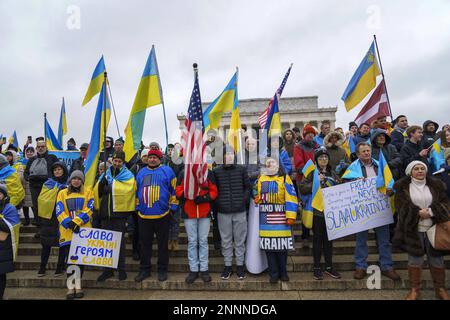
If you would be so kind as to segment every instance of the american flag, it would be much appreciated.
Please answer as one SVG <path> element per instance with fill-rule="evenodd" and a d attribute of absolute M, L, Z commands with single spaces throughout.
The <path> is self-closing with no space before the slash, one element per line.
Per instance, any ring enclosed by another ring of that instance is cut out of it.
<path fill-rule="evenodd" d="M 260 128 L 265 128 L 268 117 L 271 107 L 272 107 L 275 95 L 277 95 L 281 96 L 283 90 L 289 76 L 292 66 L 292 64 L 291 64 L 280 86 L 273 97 L 270 100 L 268 105 L 261 115 L 259 116 L 258 121 Z"/>
<path fill-rule="evenodd" d="M 182 137 L 182 144 L 184 151 L 184 161 L 185 165 L 184 180 L 184 185 L 185 197 L 188 199 L 193 199 L 199 194 L 200 186 L 207 178 L 207 172 L 208 168 L 206 158 L 206 144 L 203 135 L 203 116 L 197 70 L 195 72 L 195 81 L 189 105 L 187 118 L 185 123 L 186 129 Z"/>

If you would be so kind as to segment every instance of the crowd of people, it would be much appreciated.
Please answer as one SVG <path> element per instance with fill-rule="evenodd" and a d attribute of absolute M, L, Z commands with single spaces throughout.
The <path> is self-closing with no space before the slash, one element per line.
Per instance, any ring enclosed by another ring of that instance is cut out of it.
<path fill-rule="evenodd" d="M 423 263 L 426 255 L 438 299 L 450 300 L 445 287 L 445 271 L 444 256 L 447 252 L 435 250 L 425 232 L 434 224 L 450 221 L 450 125 L 443 126 L 441 131 L 435 121 L 426 121 L 423 126 L 409 125 L 406 116 L 401 115 L 389 123 L 385 117 L 359 125 L 351 121 L 347 133 L 341 128 L 331 129 L 331 123 L 324 121 L 318 129 L 308 124 L 301 129 L 295 128 L 270 136 L 265 143 L 249 130 L 245 134 L 244 150 L 236 152 L 210 129 L 207 136 L 208 174 L 195 198 L 185 187 L 184 178 L 183 151 L 179 143 L 168 145 L 164 153 L 158 143 L 142 144 L 141 150 L 127 163 L 123 139 L 107 138 L 102 152 L 94 189 L 84 187 L 84 163 L 89 145 L 84 143 L 80 147 L 80 158 L 73 162 L 70 169 L 49 152 L 43 139 L 36 139 L 36 147 L 28 140 L 21 156 L 17 147 L 10 145 L 0 156 L 0 235 L 7 235 L 0 238 L 0 298 L 6 287 L 6 274 L 14 270 L 15 242 L 12 226 L 20 223 L 18 212 L 23 211 L 23 225 L 36 224 L 39 229 L 35 236 L 42 243 L 41 260 L 38 277 L 46 276 L 51 247 L 60 247 L 55 277 L 63 275 L 67 266 L 67 258 L 73 234 L 79 232 L 80 227 L 91 227 L 123 232 L 117 271 L 119 280 L 127 279 L 125 256 L 125 234 L 132 237 L 132 258 L 140 263 L 140 270 L 134 281 L 139 282 L 152 276 L 152 249 L 155 235 L 157 246 L 157 277 L 160 282 L 168 280 L 169 251 L 179 250 L 178 238 L 180 222 L 183 218 L 188 239 L 187 256 L 190 270 L 185 280 L 189 285 L 199 278 L 206 283 L 210 281 L 208 236 L 212 225 L 214 248 L 222 250 L 224 269 L 220 276 L 224 281 L 231 278 L 235 269 L 238 280 L 246 277 L 245 263 L 249 208 L 253 204 L 265 209 L 275 205 L 278 211 L 260 215 L 259 238 L 271 240 L 278 237 L 293 238 L 293 225 L 301 216 L 305 197 L 312 193 L 314 171 L 304 175 L 303 170 L 309 160 L 314 161 L 322 189 L 350 181 L 344 173 L 353 170 L 352 179 L 363 179 L 377 176 L 379 153 L 383 154 L 395 180 L 394 188 L 387 190 L 387 195 L 394 198 L 395 208 L 394 224 L 375 228 L 380 267 L 383 275 L 394 281 L 400 280 L 392 258 L 392 247 L 400 249 L 408 254 L 408 276 L 412 287 L 406 299 L 419 299 L 420 295 Z M 314 208 L 312 227 L 302 226 L 300 246 L 313 249 L 313 278 L 319 281 L 327 277 L 340 280 L 341 276 L 333 265 L 333 242 L 328 239 L 324 213 Z M 267 255 L 269 282 L 290 281 L 286 267 L 288 253 L 293 247 L 289 244 L 275 249 L 269 245 L 270 241 L 260 241 L 266 244 L 262 249 Z M 356 233 L 354 279 L 362 279 L 367 275 L 368 231 Z M 432 146 L 439 138 L 445 162 L 437 171 L 431 164 L 429 158 Z M 102 282 L 114 276 L 114 269 L 105 268 L 96 280 Z M 67 299 L 82 298 L 84 294 L 80 287 L 67 292 Z M 70 139 L 67 150 L 77 150 L 75 140 Z M 325 266 L 320 266 L 323 254 Z M 233 257 L 237 265 L 233 270 Z M 31 222 L 30 208 L 34 217 Z"/>

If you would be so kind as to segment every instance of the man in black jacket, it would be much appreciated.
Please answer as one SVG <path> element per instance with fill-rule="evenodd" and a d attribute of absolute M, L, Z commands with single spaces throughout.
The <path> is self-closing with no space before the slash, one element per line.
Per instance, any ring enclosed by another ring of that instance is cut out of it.
<path fill-rule="evenodd" d="M 28 162 L 24 172 L 24 176 L 25 180 L 29 182 L 31 197 L 32 197 L 33 211 L 37 225 L 39 225 L 38 212 L 38 198 L 42 188 L 43 184 L 47 181 L 48 177 L 52 177 L 52 165 L 59 160 L 55 155 L 49 154 L 47 148 L 45 141 L 40 140 L 37 144 L 36 148 L 37 152 L 37 155 L 31 158 Z M 38 232 L 35 237 L 39 237 L 39 230 Z"/>
<path fill-rule="evenodd" d="M 426 149 L 430 147 L 437 139 L 436 132 L 437 132 L 439 127 L 438 123 L 435 122 L 430 120 L 428 120 L 423 123 L 423 135 L 421 143 L 423 148 Z"/>
<path fill-rule="evenodd" d="M 396 147 L 398 152 L 400 152 L 406 140 L 407 136 L 406 131 L 408 127 L 408 121 L 406 116 L 404 115 L 400 115 L 394 120 L 393 125 L 394 123 L 394 129 L 391 133 L 391 140 L 392 138 L 391 144 L 395 146 Z"/>
<path fill-rule="evenodd" d="M 224 257 L 225 267 L 221 275 L 224 280 L 229 279 L 232 274 L 233 246 L 234 239 L 237 270 L 237 275 L 240 280 L 245 278 L 244 264 L 245 260 L 245 246 L 247 231 L 247 210 L 250 198 L 251 187 L 247 171 L 244 166 L 235 164 L 235 156 L 234 152 L 229 150 L 225 154 L 224 164 L 214 169 L 213 171 L 219 193 L 218 197 L 216 201 L 218 208 L 218 224 L 221 237 L 222 253 Z"/>
<path fill-rule="evenodd" d="M 415 160 L 421 161 L 428 165 L 429 167 L 428 158 L 429 149 L 424 148 L 421 143 L 423 135 L 423 131 L 421 127 L 412 125 L 407 129 L 408 141 L 406 141 L 401 150 L 400 153 L 403 163 L 403 167 L 406 168 L 408 164 Z"/>
<path fill-rule="evenodd" d="M 85 169 L 84 162 L 87 156 L 87 152 L 89 145 L 90 144 L 84 143 L 80 146 L 80 158 L 74 160 L 71 166 L 69 176 L 76 170 L 80 170 L 80 171 L 84 172 Z M 101 158 L 100 161 L 102 160 Z"/>

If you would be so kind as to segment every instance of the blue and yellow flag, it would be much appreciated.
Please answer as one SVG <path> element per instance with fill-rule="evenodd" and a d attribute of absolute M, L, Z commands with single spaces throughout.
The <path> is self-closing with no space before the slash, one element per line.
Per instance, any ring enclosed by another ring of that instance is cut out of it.
<path fill-rule="evenodd" d="M 5 223 L 10 231 L 11 240 L 13 255 L 13 261 L 15 261 L 17 257 L 19 245 L 20 229 L 21 225 L 19 215 L 16 208 L 12 205 L 7 205 L 0 214 L 0 220 Z"/>
<path fill-rule="evenodd" d="M 102 85 L 104 81 L 104 73 L 106 70 L 103 55 L 102 56 L 97 65 L 94 71 L 88 88 L 82 103 L 82 106 L 86 105 L 96 94 L 100 92 Z"/>
<path fill-rule="evenodd" d="M 45 137 L 47 149 L 50 151 L 62 151 L 63 149 L 60 144 L 54 133 L 49 124 L 47 119 L 45 117 Z"/>
<path fill-rule="evenodd" d="M 344 102 L 347 111 L 349 111 L 359 104 L 368 94 L 376 85 L 376 77 L 381 74 L 378 65 L 375 53 L 375 42 L 373 42 L 351 79 L 341 98 Z"/>
<path fill-rule="evenodd" d="M 61 147 L 62 145 L 63 147 L 63 136 L 67 134 L 68 131 L 67 126 L 66 113 L 65 108 L 65 104 L 64 97 L 63 97 L 61 109 L 60 113 L 60 117 L 58 129 L 58 141 Z"/>
<path fill-rule="evenodd" d="M 20 151 L 21 149 L 20 150 L 17 136 L 16 131 L 15 129 L 12 135 L 9 139 L 9 143 L 14 146 Z"/>
<path fill-rule="evenodd" d="M 314 173 L 312 189 L 312 207 L 317 210 L 323 212 L 324 210 L 324 203 L 322 191 L 319 177 L 317 168 L 316 170 L 315 168 Z"/>
<path fill-rule="evenodd" d="M 444 153 L 441 146 L 441 140 L 440 138 L 434 142 L 430 150 L 429 162 L 430 162 L 432 166 L 433 172 L 440 170 L 442 164 L 445 164 Z"/>
<path fill-rule="evenodd" d="M 273 99 L 273 103 L 270 109 L 265 127 L 264 129 L 268 130 L 268 132 L 269 136 L 276 135 L 281 135 L 282 130 L 280 117 L 279 108 L 279 95 L 275 94 Z"/>
<path fill-rule="evenodd" d="M 313 215 L 312 198 L 312 194 L 309 194 L 305 195 L 301 195 L 301 199 L 303 203 L 302 215 L 301 220 L 302 218 L 302 223 L 306 228 L 311 229 L 313 225 Z M 303 176 L 305 177 L 315 170 L 315 166 L 312 160 L 308 160 L 308 161 L 303 168 L 302 171 Z"/>
<path fill-rule="evenodd" d="M 354 140 L 352 136 L 348 136 L 348 137 L 342 145 L 346 153 L 348 158 L 350 159 L 351 155 L 351 154 L 356 152 L 356 146 Z"/>
<path fill-rule="evenodd" d="M 146 63 L 130 114 L 129 120 L 125 129 L 125 137 L 124 150 L 126 157 L 126 161 L 129 161 L 141 147 L 142 136 L 143 132 L 145 117 L 147 108 L 161 104 L 162 104 L 162 90 L 154 46 L 153 45 Z"/>
<path fill-rule="evenodd" d="M 378 171 L 377 175 L 376 186 L 379 191 L 384 194 L 386 194 L 388 188 L 389 189 L 393 190 L 394 181 L 392 173 L 387 163 L 382 151 L 380 150 L 379 158 L 378 163 Z"/>
<path fill-rule="evenodd" d="M 220 122 L 224 113 L 237 109 L 237 82 L 238 72 L 236 72 L 227 85 L 223 91 L 206 109 L 203 113 L 203 118 L 205 133 L 210 129 L 219 129 Z"/>
<path fill-rule="evenodd" d="M 105 83 L 103 83 L 99 98 L 96 112 L 94 120 L 88 152 L 87 157 L 85 163 L 85 187 L 92 190 L 94 186 L 95 179 L 97 171 L 99 158 L 101 147 L 105 138 L 104 133 L 106 127 L 107 130 L 109 123 L 111 111 L 109 98 L 106 90 Z"/>
<path fill-rule="evenodd" d="M 232 113 L 230 124 L 230 127 L 228 137 L 228 141 L 229 143 L 232 147 L 235 152 L 239 152 L 241 149 L 241 134 L 240 136 L 241 129 L 241 125 L 239 112 L 238 101 L 238 90 L 237 86 L 238 82 L 238 69 L 236 72 L 236 84 Z"/>

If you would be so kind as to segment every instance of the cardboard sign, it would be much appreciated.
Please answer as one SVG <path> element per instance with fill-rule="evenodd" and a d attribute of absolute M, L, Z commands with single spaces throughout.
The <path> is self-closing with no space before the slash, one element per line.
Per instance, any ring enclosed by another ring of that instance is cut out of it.
<path fill-rule="evenodd" d="M 91 228 L 80 228 L 80 232 L 73 234 L 72 240 L 70 248 L 68 262 L 69 264 L 86 265 L 100 267 L 117 268 L 119 257 L 121 243 L 122 233 L 113 231 Z"/>
<path fill-rule="evenodd" d="M 331 187 L 322 189 L 324 201 L 324 212 L 327 229 L 328 239 L 332 240 L 363 231 L 394 223 L 390 199 L 385 195 L 379 192 L 376 187 L 376 177 L 365 179 L 359 179 L 354 181 Z"/>

